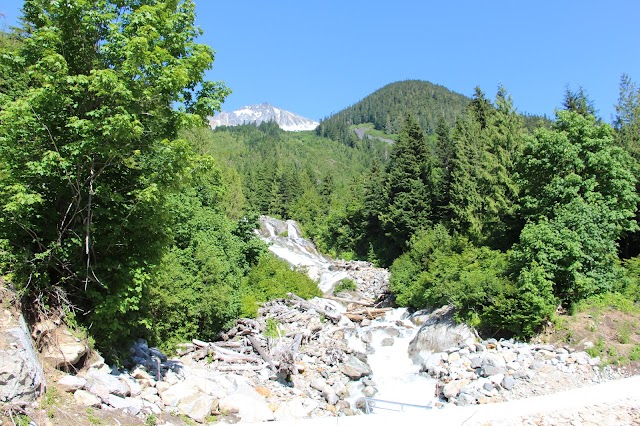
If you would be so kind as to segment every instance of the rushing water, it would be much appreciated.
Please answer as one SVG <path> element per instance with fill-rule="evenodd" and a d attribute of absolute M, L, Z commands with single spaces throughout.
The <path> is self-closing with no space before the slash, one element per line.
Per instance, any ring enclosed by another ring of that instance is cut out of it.
<path fill-rule="evenodd" d="M 368 362 L 373 373 L 372 379 L 378 392 L 372 398 L 378 400 L 391 401 L 407 405 L 403 406 L 375 401 L 374 413 L 383 412 L 387 410 L 407 411 L 424 410 L 413 406 L 430 406 L 435 400 L 435 380 L 419 373 L 419 366 L 412 363 L 408 355 L 408 346 L 418 329 L 407 318 L 406 308 L 397 308 L 388 312 L 384 317 L 376 319 L 366 326 L 355 325 L 344 330 L 349 344 L 354 349 L 368 354 Z M 332 260 L 318 251 L 312 242 L 301 237 L 301 232 L 297 224 L 291 220 L 285 222 L 262 216 L 260 234 L 265 241 L 270 244 L 270 251 L 296 268 L 305 269 L 310 277 L 318 282 L 321 289 L 325 293 L 329 291 L 335 283 L 348 276 L 346 270 L 337 270 Z M 359 381 L 350 383 L 350 401 L 353 405 L 362 395 L 363 384 Z"/>

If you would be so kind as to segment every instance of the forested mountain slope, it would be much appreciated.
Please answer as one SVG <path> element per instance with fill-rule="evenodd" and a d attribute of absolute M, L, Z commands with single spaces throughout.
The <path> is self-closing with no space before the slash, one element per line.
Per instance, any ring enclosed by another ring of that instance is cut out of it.
<path fill-rule="evenodd" d="M 434 131 L 439 120 L 444 120 L 450 127 L 454 124 L 457 118 L 461 116 L 471 99 L 461 94 L 456 93 L 442 86 L 419 80 L 408 80 L 389 84 L 378 90 L 351 106 L 333 115 L 322 120 L 317 130 L 317 134 L 336 140 L 346 141 L 349 136 L 349 126 L 356 124 L 373 123 L 375 128 L 389 134 L 395 134 L 399 132 L 407 113 L 413 114 L 416 118 L 422 129 L 429 133 Z"/>

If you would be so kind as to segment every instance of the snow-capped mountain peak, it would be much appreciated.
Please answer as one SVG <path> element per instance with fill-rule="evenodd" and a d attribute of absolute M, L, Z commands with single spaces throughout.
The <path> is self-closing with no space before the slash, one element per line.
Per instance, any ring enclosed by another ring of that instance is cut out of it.
<path fill-rule="evenodd" d="M 259 124 L 265 122 L 276 122 L 283 130 L 290 131 L 297 131 L 312 130 L 316 128 L 319 123 L 288 111 L 277 108 L 267 103 L 264 103 L 245 106 L 237 110 L 230 112 L 221 112 L 210 118 L 209 121 L 211 128 L 222 126 L 233 126 L 245 124 Z"/>

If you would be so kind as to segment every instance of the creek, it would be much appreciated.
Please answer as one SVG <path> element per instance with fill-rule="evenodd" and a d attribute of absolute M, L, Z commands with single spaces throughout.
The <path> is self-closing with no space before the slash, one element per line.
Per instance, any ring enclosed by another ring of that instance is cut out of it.
<path fill-rule="evenodd" d="M 431 406 L 437 399 L 435 395 L 436 380 L 423 373 L 419 373 L 420 366 L 414 364 L 408 354 L 409 343 L 414 337 L 419 327 L 413 324 L 406 308 L 394 308 L 380 318 L 361 324 L 345 327 L 345 334 L 349 347 L 359 352 L 367 354 L 367 360 L 373 374 L 371 378 L 378 392 L 371 398 L 379 401 L 374 401 L 373 413 L 390 410 L 397 411 L 425 410 L 416 406 Z M 320 253 L 312 242 L 302 237 L 302 232 L 295 221 L 282 221 L 264 216 L 260 218 L 261 226 L 260 235 L 269 245 L 270 251 L 297 269 L 305 271 L 310 277 L 318 282 L 321 290 L 326 296 L 330 296 L 336 283 L 345 278 L 352 279 L 357 285 L 359 295 L 373 299 L 387 291 L 389 274 L 387 269 L 374 267 L 364 262 L 336 261 Z M 349 401 L 353 406 L 358 399 L 364 396 L 362 382 L 352 382 L 349 387 Z M 380 401 L 390 401 L 406 405 L 384 403 Z"/>

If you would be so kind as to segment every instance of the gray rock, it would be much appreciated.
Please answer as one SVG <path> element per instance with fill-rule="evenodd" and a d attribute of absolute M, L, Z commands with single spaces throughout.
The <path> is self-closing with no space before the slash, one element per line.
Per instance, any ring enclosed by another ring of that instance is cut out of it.
<path fill-rule="evenodd" d="M 470 367 L 473 369 L 480 368 L 482 367 L 482 358 L 480 357 L 474 357 L 471 361 Z"/>
<path fill-rule="evenodd" d="M 101 407 L 101 400 L 95 395 L 85 390 L 79 389 L 74 392 L 74 397 L 75 401 L 84 406 L 91 407 Z"/>
<path fill-rule="evenodd" d="M 365 376 L 370 376 L 372 373 L 371 369 L 368 364 L 363 362 L 355 356 L 350 354 L 347 358 L 345 362 L 341 363 L 339 367 L 340 371 L 352 380 L 357 380 Z"/>
<path fill-rule="evenodd" d="M 489 353 L 484 357 L 482 362 L 482 366 L 492 366 L 501 369 L 501 370 L 506 368 L 506 363 L 503 357 L 496 354 Z"/>
<path fill-rule="evenodd" d="M 476 404 L 477 399 L 476 398 L 476 397 L 468 393 L 462 393 L 458 396 L 457 401 L 458 405 L 463 406 L 472 405 Z"/>
<path fill-rule="evenodd" d="M 495 375 L 500 374 L 504 371 L 494 366 L 490 365 L 484 365 L 481 369 L 481 375 L 484 377 L 494 376 Z"/>
<path fill-rule="evenodd" d="M 464 324 L 457 324 L 454 318 L 454 307 L 446 306 L 433 312 L 420 328 L 416 335 L 409 344 L 409 355 L 415 363 L 421 364 L 428 357 L 430 353 L 444 351 L 448 348 L 461 346 L 475 342 L 476 338 L 473 330 Z"/>
<path fill-rule="evenodd" d="M 166 390 L 162 391 L 159 390 L 161 399 L 164 404 L 170 407 L 177 407 L 183 399 L 190 398 L 198 396 L 202 394 L 197 387 L 193 386 L 193 384 L 185 381 L 186 382 L 180 382 L 167 388 Z"/>
<path fill-rule="evenodd" d="M 364 395 L 367 397 L 372 397 L 377 393 L 377 389 L 375 387 L 371 386 L 365 386 L 362 390 L 363 395 Z"/>
<path fill-rule="evenodd" d="M 1 309 L 0 314 L 0 402 L 8 402 L 15 400 L 32 401 L 39 395 L 40 389 L 46 387 L 46 382 L 42 366 L 33 347 L 30 333 L 22 316 L 7 309 Z M 0 287 L 0 296 L 6 300 L 10 297 L 7 291 Z"/>
<path fill-rule="evenodd" d="M 178 404 L 178 410 L 181 414 L 185 415 L 199 423 L 204 423 L 206 418 L 208 417 L 216 406 L 217 400 L 211 396 L 203 394 L 196 394 L 181 399 Z"/>
<path fill-rule="evenodd" d="M 86 387 L 90 392 L 103 398 L 105 397 L 104 393 L 117 395 L 123 397 L 128 396 L 130 391 L 127 385 L 115 376 L 100 371 L 90 370 L 86 375 L 87 384 Z"/>
<path fill-rule="evenodd" d="M 502 381 L 502 387 L 507 390 L 512 390 L 515 384 L 515 379 L 512 377 L 514 376 L 506 375 Z"/>
<path fill-rule="evenodd" d="M 129 397 L 124 398 L 111 394 L 107 398 L 106 402 L 111 406 L 117 409 L 121 410 L 125 410 L 129 413 L 133 415 L 137 415 L 142 408 L 142 401 L 138 399 Z"/>
<path fill-rule="evenodd" d="M 58 382 L 58 388 L 63 391 L 72 393 L 79 389 L 83 389 L 87 383 L 86 379 L 78 376 L 68 375 L 64 375 Z"/>
<path fill-rule="evenodd" d="M 443 389 L 443 394 L 447 399 L 451 399 L 455 397 L 460 393 L 461 389 L 469 384 L 469 380 L 453 380 L 446 384 Z"/>
<path fill-rule="evenodd" d="M 390 337 L 388 338 L 383 338 L 381 341 L 381 346 L 384 347 L 393 346 L 394 344 L 394 338 Z"/>

